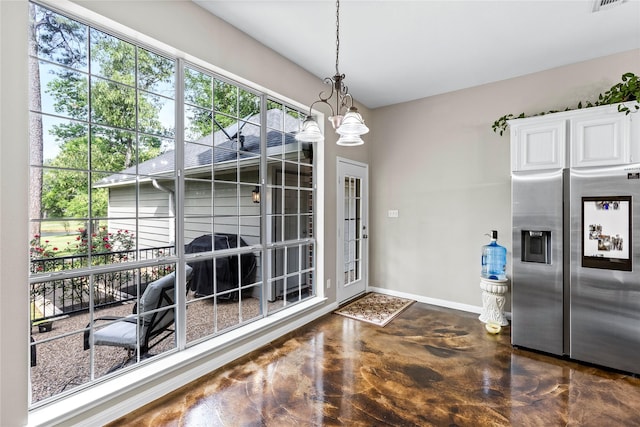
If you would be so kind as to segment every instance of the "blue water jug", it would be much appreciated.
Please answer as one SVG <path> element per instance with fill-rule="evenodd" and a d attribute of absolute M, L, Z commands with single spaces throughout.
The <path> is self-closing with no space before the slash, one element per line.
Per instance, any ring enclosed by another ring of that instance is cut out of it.
<path fill-rule="evenodd" d="M 489 244 L 482 247 L 481 266 L 481 277 L 494 280 L 499 280 L 506 279 L 506 248 L 497 243 L 498 233 L 496 230 L 492 230 L 491 235 L 491 241 Z"/>

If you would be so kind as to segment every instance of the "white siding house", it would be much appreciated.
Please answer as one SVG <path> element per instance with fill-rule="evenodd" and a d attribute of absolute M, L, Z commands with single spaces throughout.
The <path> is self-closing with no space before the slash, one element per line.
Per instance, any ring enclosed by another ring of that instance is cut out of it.
<path fill-rule="evenodd" d="M 281 131 L 284 118 L 284 129 L 297 129 L 299 120 L 278 109 L 267 110 L 267 172 L 266 185 L 261 186 L 259 173 L 261 148 L 259 126 L 248 126 L 238 132 L 238 125 L 234 124 L 191 143 L 185 144 L 184 159 L 185 183 L 184 206 L 185 225 L 184 236 L 185 244 L 204 234 L 226 233 L 239 235 L 249 246 L 260 242 L 260 204 L 253 201 L 253 191 L 263 192 L 262 201 L 267 203 L 267 215 L 285 215 L 284 227 L 287 227 L 287 214 L 298 215 L 297 192 L 293 187 L 301 187 L 309 190 L 309 206 L 300 206 L 301 213 L 311 212 L 313 172 L 311 164 L 313 154 L 309 146 L 295 140 L 292 134 Z M 170 150 L 156 157 L 101 180 L 94 187 L 108 189 L 108 225 L 110 233 L 125 230 L 136 233 L 140 249 L 171 246 L 175 245 L 175 150 Z M 284 239 L 276 236 L 281 234 L 280 226 L 272 226 L 268 232 L 269 240 L 277 241 Z M 247 119 L 247 123 L 259 123 L 261 117 L 257 114 Z M 291 209 L 287 200 L 295 201 L 295 209 Z"/>

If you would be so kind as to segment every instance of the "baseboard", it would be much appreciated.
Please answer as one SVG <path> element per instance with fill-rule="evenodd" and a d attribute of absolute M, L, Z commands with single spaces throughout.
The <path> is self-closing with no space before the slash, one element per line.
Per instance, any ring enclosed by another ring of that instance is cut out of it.
<path fill-rule="evenodd" d="M 419 302 L 452 309 L 473 313 L 480 314 L 482 309 L 482 307 L 445 300 L 427 297 L 419 295 L 397 291 L 379 287 L 369 286 L 368 289 L 369 291 L 403 298 L 412 299 Z"/>

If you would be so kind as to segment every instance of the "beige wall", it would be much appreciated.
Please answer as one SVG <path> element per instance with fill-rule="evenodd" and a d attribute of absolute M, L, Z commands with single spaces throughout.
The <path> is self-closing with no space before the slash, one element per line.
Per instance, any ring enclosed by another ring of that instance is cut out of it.
<path fill-rule="evenodd" d="M 510 154 L 508 133 L 501 138 L 490 129 L 493 121 L 506 113 L 531 114 L 574 106 L 580 101 L 597 99 L 597 95 L 617 83 L 625 71 L 640 74 L 640 49 L 586 62 L 579 63 L 521 77 L 374 110 L 370 123 L 373 136 L 371 156 L 371 276 L 370 285 L 476 307 L 483 305 L 479 288 L 480 248 L 489 241 L 484 234 L 493 229 L 499 230 L 499 241 L 511 255 L 510 182 Z M 387 218 L 389 209 L 399 209 L 399 218 Z"/>
<path fill-rule="evenodd" d="M 27 343 L 29 326 L 27 304 L 28 298 L 27 273 L 28 269 L 27 240 L 28 145 L 27 60 L 25 55 L 27 47 L 27 1 L 0 1 L 0 291 L 0 426 L 16 426 L 25 424 L 28 392 L 27 377 Z"/>

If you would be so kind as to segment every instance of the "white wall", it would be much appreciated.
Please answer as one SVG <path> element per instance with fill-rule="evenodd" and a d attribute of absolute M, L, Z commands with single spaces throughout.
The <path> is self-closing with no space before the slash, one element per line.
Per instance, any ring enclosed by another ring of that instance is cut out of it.
<path fill-rule="evenodd" d="M 510 179 L 510 154 L 508 133 L 501 137 L 491 130 L 492 122 L 504 114 L 529 114 L 575 107 L 579 101 L 596 100 L 598 95 L 620 81 L 624 72 L 640 73 L 640 49 L 624 53 L 468 89 L 374 110 L 370 125 L 374 136 L 371 157 L 371 284 L 378 287 L 479 307 L 482 303 L 479 287 L 480 248 L 489 241 L 484 234 L 493 229 L 499 230 L 499 243 L 506 246 L 511 256 Z M 399 218 L 387 218 L 389 209 L 399 209 Z"/>

